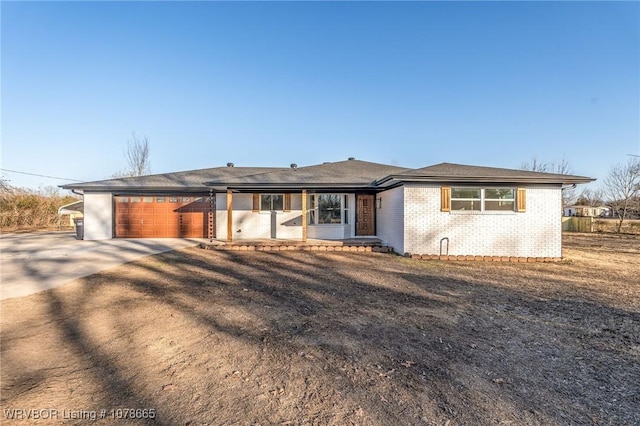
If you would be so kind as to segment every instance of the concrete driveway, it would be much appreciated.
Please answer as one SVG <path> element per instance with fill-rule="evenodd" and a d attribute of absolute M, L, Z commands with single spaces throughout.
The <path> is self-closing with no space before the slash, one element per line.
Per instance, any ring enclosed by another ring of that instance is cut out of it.
<path fill-rule="evenodd" d="M 24 296 L 56 287 L 76 279 L 146 256 L 196 245 L 205 240 L 195 239 L 117 239 L 97 241 L 87 241 L 75 240 L 75 232 L 49 232 L 45 233 L 9 234 L 0 235 L 0 300 Z"/>

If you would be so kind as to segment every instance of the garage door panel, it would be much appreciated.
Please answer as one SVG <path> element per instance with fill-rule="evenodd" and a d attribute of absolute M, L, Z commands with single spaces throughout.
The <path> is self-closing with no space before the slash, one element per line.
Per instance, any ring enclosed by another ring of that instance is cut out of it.
<path fill-rule="evenodd" d="M 116 196 L 115 207 L 115 221 L 116 237 L 127 238 L 154 237 L 158 238 L 177 237 L 193 237 L 200 238 L 208 236 L 208 226 L 207 219 L 210 206 L 205 197 L 160 195 L 156 196 L 125 196 L 127 202 L 122 202 L 121 198 Z M 216 217 L 214 213 L 212 220 Z"/>

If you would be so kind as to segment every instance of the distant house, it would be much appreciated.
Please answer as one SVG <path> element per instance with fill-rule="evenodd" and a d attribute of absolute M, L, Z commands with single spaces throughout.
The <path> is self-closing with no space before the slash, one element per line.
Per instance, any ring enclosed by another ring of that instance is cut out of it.
<path fill-rule="evenodd" d="M 563 215 L 569 217 L 573 216 L 582 217 L 613 217 L 613 211 L 611 207 L 605 206 L 596 206 L 576 205 L 571 206 L 563 208 Z"/>
<path fill-rule="evenodd" d="M 344 161 L 301 167 L 293 165 L 289 168 L 237 167 L 230 163 L 225 167 L 65 185 L 62 188 L 80 191 L 84 194 L 84 238 L 92 240 L 115 238 L 162 237 L 214 238 L 228 241 L 246 239 L 342 239 L 376 237 L 400 253 L 439 254 L 444 241 L 448 242 L 448 255 L 536 257 L 561 257 L 561 216 L 554 212 L 561 211 L 561 193 L 563 186 L 593 181 L 587 177 L 444 163 L 417 169 L 413 169 L 349 159 Z"/>
<path fill-rule="evenodd" d="M 83 218 L 84 202 L 80 200 L 61 206 L 58 210 L 59 222 L 59 226 L 74 226 L 74 219 Z"/>

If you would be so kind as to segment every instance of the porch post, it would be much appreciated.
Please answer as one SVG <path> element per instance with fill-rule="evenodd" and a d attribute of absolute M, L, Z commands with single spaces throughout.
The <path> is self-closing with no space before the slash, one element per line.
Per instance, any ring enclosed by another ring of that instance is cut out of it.
<path fill-rule="evenodd" d="M 228 188 L 227 193 L 227 241 L 230 242 L 233 240 L 233 225 L 232 210 L 233 212 L 232 205 L 232 190 Z"/>
<path fill-rule="evenodd" d="M 302 190 L 302 241 L 305 242 L 307 241 L 307 217 L 306 219 L 307 213 L 307 192 L 306 190 Z"/>

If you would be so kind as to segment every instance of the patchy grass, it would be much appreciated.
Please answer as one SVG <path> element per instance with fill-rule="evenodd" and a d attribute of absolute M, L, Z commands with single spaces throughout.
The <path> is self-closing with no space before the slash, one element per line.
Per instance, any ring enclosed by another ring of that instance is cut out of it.
<path fill-rule="evenodd" d="M 323 252 L 222 252 L 191 249 L 152 256 L 41 294 L 1 302 L 2 314 L 2 408 L 55 408 L 61 410 L 98 410 L 122 407 L 157 410 L 154 420 L 138 420 L 134 424 L 560 424 L 640 424 L 640 284 L 638 280 L 640 236 L 622 236 L 565 234 L 565 261 L 551 264 L 417 261 L 388 255 Z"/>

